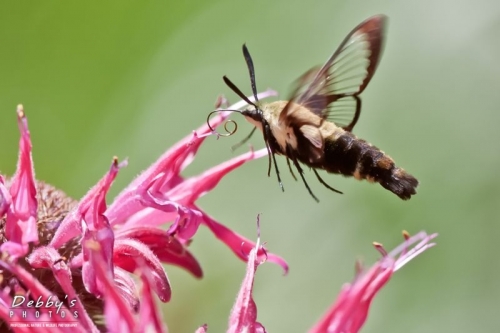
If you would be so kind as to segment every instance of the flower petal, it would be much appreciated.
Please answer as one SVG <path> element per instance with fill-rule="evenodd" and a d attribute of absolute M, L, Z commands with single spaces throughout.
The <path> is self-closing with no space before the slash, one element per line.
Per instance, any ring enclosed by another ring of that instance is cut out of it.
<path fill-rule="evenodd" d="M 104 181 L 100 183 L 101 187 L 97 188 L 94 196 L 87 206 L 81 210 L 83 235 L 82 240 L 82 244 L 91 240 L 99 243 L 99 251 L 101 251 L 101 256 L 105 262 L 108 271 L 112 276 L 114 272 L 113 265 L 114 233 L 104 214 L 106 207 L 105 197 L 121 166 L 118 162 L 117 158 L 114 158 L 112 165 Z M 90 260 L 90 254 L 86 252 L 88 248 L 82 247 L 83 256 L 82 275 L 85 286 L 88 291 L 99 297 L 103 294 L 101 282 L 96 276 L 94 270 L 95 269 Z"/>
<path fill-rule="evenodd" d="M 120 294 L 117 287 L 114 282 L 113 278 L 109 271 L 102 255 L 102 251 L 99 249 L 100 245 L 96 242 L 91 240 L 85 242 L 83 245 L 90 258 L 90 261 L 95 268 L 94 272 L 103 286 L 103 292 L 105 304 L 104 311 L 104 317 L 106 321 L 106 327 L 109 332 L 134 332 L 135 322 L 133 315 L 124 298 Z"/>
<path fill-rule="evenodd" d="M 0 218 L 2 218 L 7 211 L 10 206 L 12 202 L 12 200 L 11 196 L 9 192 L 5 186 L 5 182 L 4 178 L 0 174 Z"/>
<path fill-rule="evenodd" d="M 166 273 L 161 263 L 151 250 L 144 244 L 135 240 L 129 239 L 121 239 L 115 241 L 115 248 L 113 260 L 116 266 L 118 266 L 131 273 L 135 272 L 138 268 L 136 258 L 143 258 L 145 265 L 150 271 L 154 281 L 153 288 L 163 302 L 169 302 L 171 295 L 171 290 L 169 281 Z"/>
<path fill-rule="evenodd" d="M 179 240 L 168 232 L 159 228 L 143 227 L 134 228 L 122 230 L 116 233 L 116 239 L 134 239 L 139 241 L 149 247 L 158 258 L 163 262 L 181 267 L 189 271 L 196 277 L 201 278 L 203 274 L 201 267 L 195 258 Z"/>
<path fill-rule="evenodd" d="M 244 261 L 247 261 L 246 253 L 249 253 L 251 248 L 255 248 L 255 243 L 236 233 L 225 226 L 217 222 L 208 215 L 204 215 L 204 224 L 213 232 L 215 236 L 229 247 L 238 257 Z M 259 257 L 260 258 L 265 255 L 268 261 L 275 263 L 282 267 L 284 271 L 284 274 L 287 274 L 289 269 L 288 265 L 284 259 L 272 253 L 267 253 L 261 248 L 258 253 Z"/>
<path fill-rule="evenodd" d="M 124 270 L 119 267 L 114 267 L 114 279 L 117 290 L 120 294 L 128 303 L 130 308 L 136 313 L 139 309 L 140 301 L 138 297 L 138 293 L 137 286 L 135 282 L 130 273 Z"/>
<path fill-rule="evenodd" d="M 139 316 L 141 325 L 140 324 L 139 332 L 157 332 L 161 333 L 167 331 L 162 322 L 161 314 L 158 310 L 153 297 L 152 293 L 152 289 L 154 289 L 155 280 L 151 273 L 148 269 L 141 269 L 142 291 L 142 297 L 141 301 L 140 314 Z M 137 266 L 142 266 L 143 263 L 138 263 Z"/>
<path fill-rule="evenodd" d="M 248 257 L 246 274 L 241 286 L 240 291 L 234 305 L 233 306 L 229 320 L 229 326 L 227 332 L 230 333 L 241 333 L 246 332 L 250 333 L 265 332 L 265 330 L 261 324 L 257 322 L 257 308 L 252 296 L 255 273 L 258 266 L 261 262 L 257 258 L 259 250 L 261 250 L 258 241 L 254 248 L 252 248 Z"/>
<path fill-rule="evenodd" d="M 19 157 L 17 170 L 11 181 L 10 188 L 10 192 L 13 199 L 13 204 L 15 213 L 18 218 L 25 221 L 31 218 L 36 218 L 37 207 L 36 192 L 33 163 L 31 153 L 32 147 L 28 125 L 22 105 L 19 105 L 17 110 L 18 118 L 18 123 L 21 134 L 19 145 Z"/>
<path fill-rule="evenodd" d="M 43 268 L 49 268 L 53 271 L 54 276 L 68 298 L 68 302 L 70 302 L 70 309 L 73 311 L 77 310 L 79 322 L 87 332 L 99 332 L 99 329 L 95 325 L 87 313 L 72 284 L 71 271 L 59 254 L 56 249 L 49 247 L 40 247 L 36 253 L 34 253 L 28 257 L 28 262 L 32 267 Z"/>
<path fill-rule="evenodd" d="M 89 212 L 89 210 L 96 201 L 95 197 L 101 193 L 106 193 L 116 176 L 119 169 L 127 165 L 127 161 L 119 163 L 115 157 L 110 169 L 99 181 L 79 202 L 78 206 L 66 216 L 60 225 L 50 243 L 50 245 L 57 249 L 73 238 L 82 235 L 81 221 L 85 212 Z"/>
<path fill-rule="evenodd" d="M 1 250 L 10 253 L 12 257 L 20 257 L 25 255 L 28 251 L 29 242 L 38 243 L 38 232 L 36 224 L 37 208 L 36 190 L 33 163 L 31 154 L 32 148 L 28 125 L 22 105 L 17 107 L 18 124 L 21 135 L 19 143 L 19 155 L 17 169 L 11 180 L 9 189 L 12 202 L 7 213 L 7 218 L 5 228 L 5 234 L 8 241 L 1 246 Z"/>
<path fill-rule="evenodd" d="M 206 171 L 198 176 L 189 178 L 177 186 L 169 193 L 169 197 L 173 200 L 182 204 L 187 205 L 194 203 L 196 200 L 215 187 L 225 175 L 237 168 L 246 162 L 255 159 L 268 155 L 267 149 L 264 148 L 256 152 L 252 151 L 241 155 L 221 164 Z"/>
<path fill-rule="evenodd" d="M 144 205 L 155 208 L 168 213 L 173 211 L 177 211 L 177 216 L 173 223 L 169 229 L 169 233 L 173 234 L 175 233 L 178 238 L 184 240 L 188 240 L 193 237 L 202 221 L 203 214 L 198 210 L 190 208 L 168 198 L 164 199 L 157 194 L 156 196 L 148 192 L 149 195 L 143 198 Z"/>

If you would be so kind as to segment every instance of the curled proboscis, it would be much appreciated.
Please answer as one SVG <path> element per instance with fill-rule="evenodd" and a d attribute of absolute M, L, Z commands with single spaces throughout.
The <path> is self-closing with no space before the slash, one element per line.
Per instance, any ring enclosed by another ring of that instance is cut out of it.
<path fill-rule="evenodd" d="M 238 110 L 215 110 L 211 112 L 210 112 L 208 116 L 207 117 L 207 124 L 210 130 L 219 136 L 226 137 L 228 137 L 232 135 L 237 131 L 238 127 L 237 123 L 233 120 L 226 120 L 223 125 L 223 127 L 226 132 L 227 133 L 220 133 L 215 130 L 211 125 L 210 122 L 211 115 L 217 112 L 228 111 L 237 112 L 241 112 Z M 228 124 L 233 124 L 234 128 L 231 129 Z"/>

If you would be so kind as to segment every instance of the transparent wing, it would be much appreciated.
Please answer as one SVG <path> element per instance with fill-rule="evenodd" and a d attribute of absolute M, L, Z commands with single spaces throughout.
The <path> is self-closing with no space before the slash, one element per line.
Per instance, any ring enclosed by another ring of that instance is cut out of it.
<path fill-rule="evenodd" d="M 320 69 L 312 69 L 299 79 L 304 85 L 305 89 L 296 89 L 295 102 L 307 107 L 313 112 L 325 119 L 329 120 L 350 131 L 356 123 L 361 110 L 361 101 L 359 97 L 370 81 L 376 70 L 381 54 L 386 16 L 378 15 L 370 18 L 361 23 L 348 34 L 338 48 Z"/>

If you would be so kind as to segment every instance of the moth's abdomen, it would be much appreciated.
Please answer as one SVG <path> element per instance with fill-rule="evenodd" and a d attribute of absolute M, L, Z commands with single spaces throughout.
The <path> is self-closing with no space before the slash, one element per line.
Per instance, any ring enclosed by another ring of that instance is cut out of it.
<path fill-rule="evenodd" d="M 338 173 L 347 176 L 353 176 L 358 179 L 365 179 L 379 183 L 385 188 L 389 190 L 404 200 L 410 199 L 412 195 L 416 194 L 416 189 L 419 181 L 404 170 L 396 166 L 392 158 L 387 155 L 376 147 L 361 139 L 359 139 L 350 132 L 345 132 L 336 139 L 326 140 L 324 151 L 325 154 L 322 168 L 331 173 Z"/>

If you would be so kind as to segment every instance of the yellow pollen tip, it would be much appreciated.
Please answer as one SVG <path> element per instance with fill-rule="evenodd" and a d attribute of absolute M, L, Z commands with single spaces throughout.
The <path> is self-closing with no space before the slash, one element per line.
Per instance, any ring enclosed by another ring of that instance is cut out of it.
<path fill-rule="evenodd" d="M 18 115 L 20 118 L 24 118 L 25 117 L 24 108 L 22 104 L 19 104 L 16 111 Z"/>
<path fill-rule="evenodd" d="M 383 244 L 376 242 L 374 242 L 372 243 L 376 250 L 380 252 L 384 257 L 388 255 L 387 251 L 384 249 Z"/>
<path fill-rule="evenodd" d="M 85 245 L 90 249 L 97 251 L 99 251 L 101 247 L 99 243 L 93 240 L 88 240 Z"/>
<path fill-rule="evenodd" d="M 408 240 L 411 236 L 408 231 L 404 230 L 403 229 L 402 234 L 405 240 Z"/>

